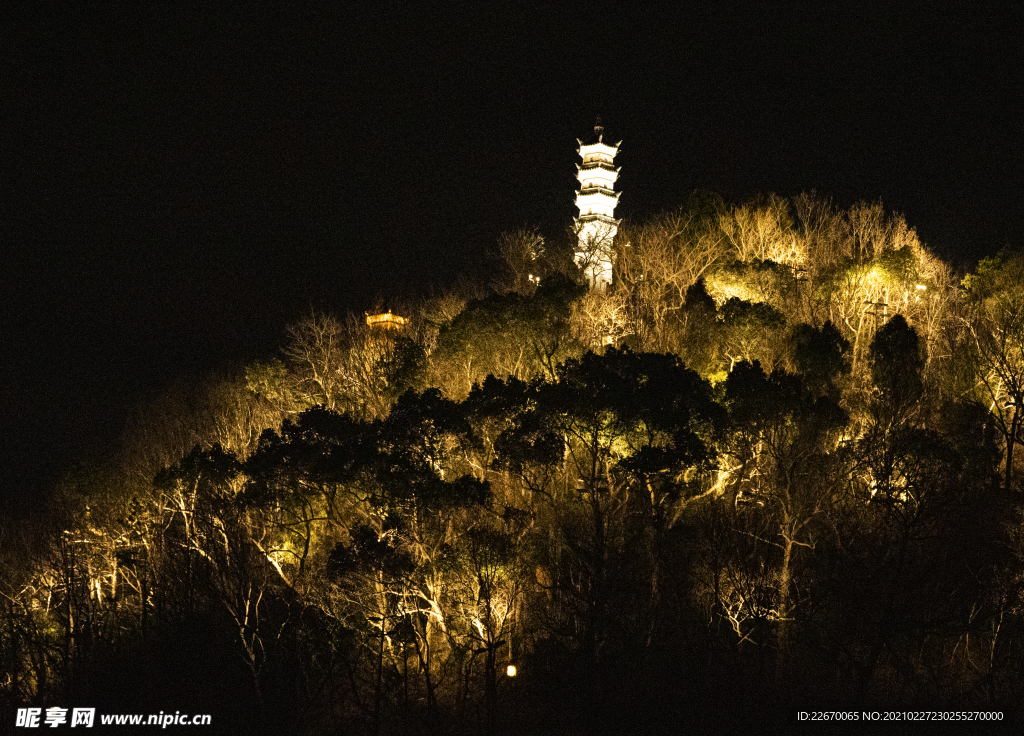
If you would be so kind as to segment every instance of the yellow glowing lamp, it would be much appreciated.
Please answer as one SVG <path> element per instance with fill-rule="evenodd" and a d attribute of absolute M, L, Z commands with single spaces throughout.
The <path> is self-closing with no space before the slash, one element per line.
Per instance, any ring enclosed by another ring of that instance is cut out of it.
<path fill-rule="evenodd" d="M 507 666 L 507 677 L 515 677 L 517 673 L 516 666 L 511 664 Z"/>

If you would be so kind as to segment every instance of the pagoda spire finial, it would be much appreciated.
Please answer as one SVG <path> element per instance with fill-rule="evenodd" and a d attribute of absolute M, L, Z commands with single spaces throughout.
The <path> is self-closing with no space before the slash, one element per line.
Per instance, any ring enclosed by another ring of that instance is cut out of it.
<path fill-rule="evenodd" d="M 595 122 L 594 130 L 599 142 L 603 142 L 603 131 L 604 129 L 602 123 L 601 117 L 602 116 L 598 115 Z"/>

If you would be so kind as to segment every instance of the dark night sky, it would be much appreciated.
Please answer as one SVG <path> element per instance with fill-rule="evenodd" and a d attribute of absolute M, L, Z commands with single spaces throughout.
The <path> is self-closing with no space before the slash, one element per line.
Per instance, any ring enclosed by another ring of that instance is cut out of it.
<path fill-rule="evenodd" d="M 812 187 L 844 204 L 879 198 L 906 218 L 938 253 L 963 262 L 1019 239 L 1024 182 L 1019 103 L 1023 98 L 1020 13 L 902 14 L 894 10 L 789 11 L 782 4 L 716 3 L 713 8 L 654 14 L 621 3 L 549 10 L 510 4 L 457 13 L 416 10 L 399 3 L 366 3 L 366 8 L 304 13 L 282 4 L 248 12 L 159 10 L 122 2 L 71 15 L 38 11 L 4 19 L 0 132 L 0 338 L 1 500 L 33 497 L 45 479 L 117 436 L 127 406 L 178 376 L 194 376 L 274 353 L 288 323 L 311 308 L 366 309 L 378 298 L 445 282 L 476 265 L 502 231 L 530 224 L 551 238 L 563 235 L 574 213 L 575 137 L 586 135 L 600 112 L 612 139 L 622 139 L 619 216 L 637 218 L 681 203 L 693 188 L 713 189 L 734 200 L 771 190 L 787 196 Z"/>

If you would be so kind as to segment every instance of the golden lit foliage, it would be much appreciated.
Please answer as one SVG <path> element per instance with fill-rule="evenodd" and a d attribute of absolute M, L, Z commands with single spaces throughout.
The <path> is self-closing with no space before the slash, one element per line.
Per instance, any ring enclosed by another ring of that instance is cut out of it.
<path fill-rule="evenodd" d="M 666 321 L 683 305 L 687 288 L 700 279 L 723 258 L 727 241 L 716 220 L 721 205 L 718 201 L 697 199 L 689 207 L 677 210 L 636 226 L 627 224 L 619 234 L 618 264 L 616 270 L 616 287 L 629 302 L 637 320 L 646 323 L 642 330 L 640 343 L 645 349 L 658 350 L 667 349 Z"/>
<path fill-rule="evenodd" d="M 995 416 L 1004 439 L 1005 449 L 1004 483 L 1007 490 L 1013 487 L 1015 445 L 1022 443 L 1021 429 L 1024 418 L 1020 410 L 1024 403 L 1024 256 L 1018 253 L 1004 252 L 995 257 L 981 260 L 975 273 L 968 275 L 963 282 L 969 298 L 971 310 L 966 316 L 966 323 L 977 353 L 974 375 L 976 382 L 973 393 L 981 399 Z"/>
<path fill-rule="evenodd" d="M 594 669 L 663 658 L 697 682 L 709 652 L 743 672 L 785 683 L 798 654 L 807 651 L 828 682 L 882 689 L 896 666 L 916 690 L 974 698 L 996 679 L 1007 691 L 1024 667 L 1004 632 L 1021 626 L 1017 586 L 995 539 L 1013 501 L 996 497 L 999 463 L 1010 489 L 1024 392 L 1024 261 L 1013 254 L 982 263 L 959 293 L 949 268 L 929 254 L 903 219 L 865 202 L 844 210 L 811 193 L 790 201 L 774 196 L 731 208 L 707 196 L 669 214 L 620 230 L 614 287 L 593 291 L 562 276 L 535 230 L 502 236 L 494 294 L 478 283 L 399 311 L 408 321 L 311 313 L 289 329 L 281 359 L 250 364 L 244 373 L 168 390 L 133 417 L 124 448 L 105 468 L 67 477 L 34 541 L 4 528 L 0 612 L 0 695 L 17 702 L 55 698 L 94 654 L 133 648 L 184 620 L 217 621 L 268 702 L 298 681 L 335 730 L 389 732 L 472 729 L 472 712 L 495 703 L 498 672 L 515 661 L 520 684 L 558 661 Z M 985 588 L 991 570 L 1003 575 L 1001 587 Z"/>
<path fill-rule="evenodd" d="M 635 334 L 638 329 L 642 329 L 641 324 L 632 320 L 626 296 L 623 290 L 612 290 L 590 290 L 573 306 L 572 319 L 573 332 L 580 344 L 599 351 L 606 345 L 618 345 L 627 335 Z"/>
<path fill-rule="evenodd" d="M 742 261 L 770 261 L 791 266 L 803 266 L 806 260 L 805 255 L 793 230 L 788 201 L 774 194 L 761 201 L 733 207 L 719 216 L 719 226 L 731 250 L 731 257 Z"/>
<path fill-rule="evenodd" d="M 452 321 L 440 328 L 436 348 L 430 356 L 430 372 L 432 379 L 450 397 L 464 399 L 475 383 L 481 383 L 489 375 L 527 379 L 540 375 L 552 375 L 558 363 L 582 351 L 583 347 L 574 336 L 572 324 L 575 303 L 586 295 L 586 289 L 558 273 L 553 273 L 538 284 L 532 295 L 526 296 L 513 291 L 470 302 Z"/>
<path fill-rule="evenodd" d="M 386 327 L 349 314 L 344 320 L 314 313 L 289 329 L 290 341 L 283 351 L 290 364 L 291 391 L 305 406 L 322 405 L 331 410 L 343 411 L 370 419 L 383 417 L 399 393 L 415 384 L 425 359 L 422 347 L 406 335 L 410 327 L 392 322 Z"/>

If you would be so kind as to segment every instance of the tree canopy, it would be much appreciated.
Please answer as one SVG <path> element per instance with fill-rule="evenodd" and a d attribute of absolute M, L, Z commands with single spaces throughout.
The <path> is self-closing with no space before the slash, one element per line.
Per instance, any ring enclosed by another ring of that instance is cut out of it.
<path fill-rule="evenodd" d="M 620 229 L 614 285 L 590 292 L 560 247 L 528 229 L 501 238 L 494 281 L 410 306 L 402 323 L 312 313 L 292 327 L 278 358 L 140 408 L 125 442 L 105 463 L 65 478 L 45 519 L 3 530 L 0 698 L 11 705 L 81 702 L 96 674 L 126 666 L 138 676 L 128 687 L 135 711 L 165 709 L 160 671 L 188 671 L 198 685 L 187 705 L 193 712 L 228 707 L 214 697 L 217 678 L 260 717 L 250 730 L 379 733 L 627 730 L 639 712 L 653 725 L 701 727 L 708 712 L 727 730 L 758 725 L 782 704 L 817 702 L 860 708 L 947 705 L 966 710 L 1010 710 L 1023 694 L 1021 501 L 1014 449 L 1024 438 L 1024 255 L 1006 250 L 959 283 L 900 217 L 866 202 L 844 210 L 815 194 L 788 200 L 774 195 L 736 206 L 702 195 L 674 212 Z M 188 668 L 172 650 L 209 640 L 210 668 Z"/>

